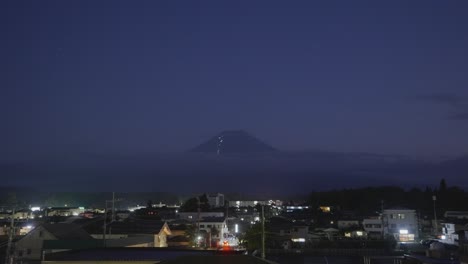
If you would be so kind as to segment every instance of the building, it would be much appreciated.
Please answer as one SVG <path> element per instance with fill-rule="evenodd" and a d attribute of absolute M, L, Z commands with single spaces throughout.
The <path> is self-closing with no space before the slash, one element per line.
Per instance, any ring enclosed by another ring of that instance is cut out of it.
<path fill-rule="evenodd" d="M 339 230 L 344 230 L 355 229 L 360 227 L 360 222 L 357 220 L 338 220 L 337 222 L 337 226 Z"/>
<path fill-rule="evenodd" d="M 83 207 L 52 207 L 45 209 L 46 211 L 46 216 L 62 216 L 66 217 L 71 216 L 78 216 L 81 214 L 85 213 L 86 209 Z"/>
<path fill-rule="evenodd" d="M 198 221 L 199 217 L 201 219 L 211 217 L 224 217 L 224 212 L 199 212 L 201 213 L 195 212 L 178 212 L 176 215 L 177 219 L 183 220 L 187 220 L 191 222 L 195 222 Z"/>
<path fill-rule="evenodd" d="M 167 236 L 171 236 L 171 231 L 166 222 L 147 219 L 133 219 L 130 221 L 123 221 L 121 222 L 117 221 L 109 225 L 109 228 L 113 234 L 106 237 L 110 240 L 106 243 L 110 246 L 122 246 L 129 247 L 127 246 L 140 247 L 167 247 Z M 102 234 L 96 234 L 92 236 L 98 238 L 102 238 Z M 119 243 L 124 237 L 129 243 L 125 242 Z M 140 238 L 138 241 L 137 237 Z"/>
<path fill-rule="evenodd" d="M 468 211 L 446 211 L 444 214 L 444 218 L 447 219 L 467 219 L 468 221 Z"/>
<path fill-rule="evenodd" d="M 292 247 L 293 243 L 297 243 L 302 246 L 308 241 L 309 237 L 309 228 L 308 226 L 298 222 L 294 222 L 289 219 L 282 217 L 277 216 L 269 219 L 269 227 L 267 231 L 273 236 L 276 243 L 281 244 L 283 248 L 287 249 Z"/>
<path fill-rule="evenodd" d="M 408 209 L 404 208 L 397 208 L 391 209 L 384 210 L 383 214 L 384 230 L 384 235 L 393 235 L 397 241 L 404 242 L 415 241 L 419 237 L 418 230 L 418 222 L 415 210 Z"/>
<path fill-rule="evenodd" d="M 268 202 L 266 201 L 229 201 L 229 207 L 235 207 L 239 208 L 244 207 L 254 207 L 258 204 L 263 205 L 268 205 Z"/>
<path fill-rule="evenodd" d="M 25 236 L 15 243 L 15 259 L 20 261 L 33 260 L 39 260 L 42 258 L 44 242 L 50 240 L 75 241 L 89 241 L 94 239 L 89 234 L 78 225 L 74 224 L 56 223 L 58 224 L 43 224 L 38 226 L 32 230 Z"/>
<path fill-rule="evenodd" d="M 397 241 L 404 242 L 415 241 L 419 237 L 418 230 L 418 221 L 415 210 L 408 209 L 404 208 L 396 208 L 384 210 L 382 215 L 378 217 L 366 219 L 363 220 L 363 225 L 364 229 L 368 234 L 369 238 L 374 238 L 381 237 L 382 235 L 386 236 L 390 235 L 394 237 Z"/>
<path fill-rule="evenodd" d="M 199 230 L 208 234 L 210 234 L 211 241 L 211 245 L 222 246 L 224 241 L 228 238 L 229 231 L 227 227 L 226 218 L 224 217 L 206 217 L 201 220 L 199 224 Z"/>
<path fill-rule="evenodd" d="M 208 194 L 207 197 L 209 205 L 213 208 L 224 207 L 225 203 L 224 194 L 218 193 L 216 194 Z"/>
<path fill-rule="evenodd" d="M 22 209 L 14 212 L 13 217 L 15 219 L 21 220 L 22 219 L 31 219 L 32 217 L 32 211 L 31 211 L 27 209 Z"/>
<path fill-rule="evenodd" d="M 380 217 L 376 218 L 378 217 L 374 218 L 363 219 L 363 227 L 367 234 L 369 238 L 376 238 L 374 239 L 382 238 L 383 232 L 383 222 L 381 218 Z"/>

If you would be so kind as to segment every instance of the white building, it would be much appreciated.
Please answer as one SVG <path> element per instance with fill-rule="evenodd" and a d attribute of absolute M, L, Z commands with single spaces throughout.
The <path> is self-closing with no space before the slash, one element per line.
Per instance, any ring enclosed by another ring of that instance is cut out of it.
<path fill-rule="evenodd" d="M 229 233 L 226 222 L 226 218 L 222 217 L 207 217 L 205 218 L 204 218 L 200 221 L 199 226 L 200 231 L 203 231 L 207 233 L 210 233 L 212 238 L 212 242 L 216 242 L 217 246 L 222 246 L 224 241 L 226 241 L 228 237 L 228 233 Z M 212 231 L 217 231 L 215 235 Z"/>
<path fill-rule="evenodd" d="M 377 236 L 382 234 L 385 236 L 390 235 L 394 236 L 396 240 L 402 242 L 415 241 L 418 237 L 418 222 L 415 210 L 401 208 L 397 208 L 391 209 L 384 210 L 383 214 L 379 218 L 365 219 L 363 221 L 364 230 L 368 233 L 369 236 Z"/>
<path fill-rule="evenodd" d="M 455 242 L 458 242 L 458 234 L 456 234 L 456 225 L 452 223 L 442 223 L 441 238 L 441 242 L 449 244 L 458 244 Z"/>
<path fill-rule="evenodd" d="M 225 203 L 224 198 L 224 194 L 218 193 L 216 194 L 208 194 L 207 197 L 209 205 L 213 208 L 224 207 Z"/>
<path fill-rule="evenodd" d="M 268 203 L 268 201 L 229 201 L 229 207 L 238 207 L 236 208 L 245 207 L 254 207 L 258 204 L 263 205 L 267 205 Z"/>
<path fill-rule="evenodd" d="M 418 223 L 416 214 L 415 210 L 407 209 L 396 209 L 390 209 L 384 210 L 383 216 L 384 224 L 384 235 L 390 234 L 394 236 L 397 241 L 405 242 L 410 241 L 415 241 L 416 238 L 418 238 Z"/>
<path fill-rule="evenodd" d="M 177 214 L 177 218 L 183 220 L 187 220 L 191 222 L 197 222 L 200 216 L 200 219 L 211 217 L 224 217 L 224 212 L 199 212 L 201 213 L 195 212 L 178 212 Z"/>
<path fill-rule="evenodd" d="M 46 208 L 47 214 L 47 216 L 66 216 L 64 217 L 73 216 L 77 216 L 84 213 L 87 210 L 83 207 L 51 207 L 47 209 Z"/>
<path fill-rule="evenodd" d="M 364 219 L 363 222 L 363 227 L 367 234 L 369 238 L 380 238 L 382 237 L 383 227 L 382 229 L 383 224 L 382 220 L 379 216 L 379 218 L 374 218 Z"/>

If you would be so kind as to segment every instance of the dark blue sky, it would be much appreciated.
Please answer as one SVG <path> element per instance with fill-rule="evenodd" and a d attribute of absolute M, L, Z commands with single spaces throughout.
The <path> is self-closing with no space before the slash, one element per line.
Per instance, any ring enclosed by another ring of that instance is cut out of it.
<path fill-rule="evenodd" d="M 404 154 L 414 156 L 455 156 L 468 152 L 468 1 L 108 1 L 25 1 L 11 0 L 0 3 L 1 35 L 0 115 L 2 122 L 0 133 L 0 158 L 5 159 L 20 159 L 43 155 L 89 151 L 104 153 L 176 152 L 188 149 L 225 129 L 244 129 L 280 149 L 295 150 L 315 149 Z"/>

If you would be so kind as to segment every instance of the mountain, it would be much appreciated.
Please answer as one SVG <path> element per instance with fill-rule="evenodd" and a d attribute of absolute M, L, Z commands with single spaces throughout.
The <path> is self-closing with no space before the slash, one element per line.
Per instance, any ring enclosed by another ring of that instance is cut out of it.
<path fill-rule="evenodd" d="M 207 141 L 201 144 L 190 150 L 191 152 L 206 153 L 226 154 L 239 153 L 256 153 L 275 152 L 276 149 L 243 130 L 232 130 L 228 131 L 224 131 L 213 137 Z"/>

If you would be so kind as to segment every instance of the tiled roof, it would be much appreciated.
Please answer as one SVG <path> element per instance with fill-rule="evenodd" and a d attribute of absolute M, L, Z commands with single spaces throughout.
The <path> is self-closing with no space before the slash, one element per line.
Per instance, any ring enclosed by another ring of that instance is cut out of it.
<path fill-rule="evenodd" d="M 42 227 L 55 236 L 57 239 L 62 240 L 73 240 L 88 239 L 92 239 L 92 237 L 80 226 L 75 224 L 67 223 L 57 223 L 55 224 L 42 224 Z"/>

